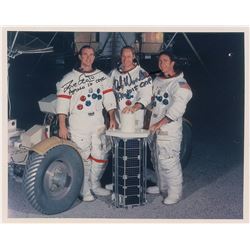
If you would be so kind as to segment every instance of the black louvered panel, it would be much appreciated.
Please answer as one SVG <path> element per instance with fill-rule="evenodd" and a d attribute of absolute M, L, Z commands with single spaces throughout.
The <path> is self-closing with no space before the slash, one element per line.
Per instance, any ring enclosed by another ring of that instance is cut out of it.
<path fill-rule="evenodd" d="M 139 195 L 136 195 L 132 196 L 128 196 L 124 198 L 124 203 L 127 205 L 139 205 L 140 203 L 140 197 L 137 196 Z"/>
<path fill-rule="evenodd" d="M 133 177 L 129 177 L 125 175 L 123 176 L 119 176 L 118 179 L 118 185 L 127 186 L 125 187 L 134 186 L 139 186 L 140 184 L 140 179 L 139 177 L 141 176 Z"/>
<path fill-rule="evenodd" d="M 119 176 L 123 175 L 127 175 L 129 177 L 138 176 L 140 173 L 140 168 L 138 167 L 121 168 L 119 166 L 118 170 L 118 174 Z"/>
<path fill-rule="evenodd" d="M 118 157 L 118 165 L 119 167 L 123 167 L 126 166 L 127 168 L 134 167 L 139 167 L 140 163 L 140 160 L 141 156 L 139 154 L 139 158 L 138 156 L 134 157 L 122 156 L 124 157 Z"/>
<path fill-rule="evenodd" d="M 140 149 L 136 149 L 130 148 L 129 149 L 123 148 L 119 148 L 118 151 L 118 157 L 120 158 L 124 158 L 124 156 L 128 158 L 138 158 L 136 159 L 140 158 L 140 156 L 142 153 Z"/>
<path fill-rule="evenodd" d="M 141 162 L 140 158 L 141 158 L 140 154 L 139 157 L 133 158 L 128 158 L 126 161 L 126 166 L 127 168 L 134 167 L 139 167 Z"/>
<path fill-rule="evenodd" d="M 119 146 L 117 147 L 122 148 L 139 148 L 141 143 L 141 139 L 129 139 L 127 140 L 120 140 L 119 142 Z"/>
<path fill-rule="evenodd" d="M 129 186 L 131 187 L 124 186 L 120 186 L 119 184 L 118 189 L 118 193 L 126 196 L 131 195 L 139 195 L 140 193 L 140 187 L 138 186 Z"/>

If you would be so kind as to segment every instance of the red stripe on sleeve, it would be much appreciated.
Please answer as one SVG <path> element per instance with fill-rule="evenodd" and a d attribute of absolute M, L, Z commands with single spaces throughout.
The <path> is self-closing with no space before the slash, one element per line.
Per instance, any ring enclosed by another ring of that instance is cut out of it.
<path fill-rule="evenodd" d="M 59 98 L 71 99 L 71 96 L 67 95 L 57 95 L 58 99 Z"/>
<path fill-rule="evenodd" d="M 111 87 L 110 89 L 104 90 L 103 93 L 104 94 L 114 91 L 113 90 Z"/>

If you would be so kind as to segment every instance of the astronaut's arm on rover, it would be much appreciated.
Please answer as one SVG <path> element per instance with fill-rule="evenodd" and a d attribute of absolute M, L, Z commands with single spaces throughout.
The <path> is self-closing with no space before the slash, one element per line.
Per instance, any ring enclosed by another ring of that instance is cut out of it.
<path fill-rule="evenodd" d="M 66 115 L 64 114 L 58 114 L 59 124 L 59 132 L 58 136 L 63 139 L 67 140 L 68 136 L 68 130 L 66 126 Z"/>
<path fill-rule="evenodd" d="M 56 112 L 58 116 L 59 122 L 59 132 L 58 136 L 63 139 L 67 139 L 68 137 L 68 130 L 66 124 L 66 119 L 68 112 L 69 114 L 71 95 L 70 97 L 69 93 L 63 91 L 63 89 L 61 86 L 63 82 L 59 82 L 58 84 L 57 82 L 57 95 Z"/>
<path fill-rule="evenodd" d="M 57 111 L 59 123 L 59 131 L 58 136 L 63 139 L 67 139 L 68 137 L 68 129 L 66 125 L 66 120 L 68 112 L 67 112 L 69 109 L 69 105 L 68 100 L 64 100 L 64 98 L 59 98 L 61 97 L 57 98 Z"/>

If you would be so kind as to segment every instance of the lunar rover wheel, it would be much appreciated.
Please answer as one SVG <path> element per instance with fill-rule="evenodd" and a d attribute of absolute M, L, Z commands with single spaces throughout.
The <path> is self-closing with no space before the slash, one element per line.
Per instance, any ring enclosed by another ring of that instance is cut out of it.
<path fill-rule="evenodd" d="M 80 192 L 83 179 L 83 165 L 82 160 L 78 152 L 68 145 L 60 145 L 50 149 L 45 155 L 40 155 L 34 152 L 30 155 L 25 169 L 23 183 L 24 192 L 28 200 L 35 209 L 44 214 L 56 214 L 68 210 L 76 200 Z"/>

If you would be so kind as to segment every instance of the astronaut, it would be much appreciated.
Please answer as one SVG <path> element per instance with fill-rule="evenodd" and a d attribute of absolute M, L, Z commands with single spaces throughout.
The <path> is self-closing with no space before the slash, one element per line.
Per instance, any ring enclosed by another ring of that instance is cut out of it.
<path fill-rule="evenodd" d="M 135 125 L 136 129 L 142 129 L 144 125 L 145 107 L 148 106 L 151 101 L 152 93 L 152 79 L 147 72 L 136 63 L 135 52 L 133 47 L 129 46 L 126 46 L 121 49 L 120 58 L 121 56 L 121 65 L 117 68 L 111 71 L 110 76 L 113 85 L 113 89 L 116 99 L 117 103 L 117 107 L 115 115 L 119 126 L 121 125 L 121 113 L 135 113 Z M 108 184 L 104 187 L 109 190 L 113 190 L 113 184 Z M 118 127 L 116 124 L 116 128 Z"/>
<path fill-rule="evenodd" d="M 152 133 L 149 144 L 151 151 L 152 162 L 156 172 L 157 180 L 157 186 L 147 187 L 147 193 L 156 194 L 161 193 L 164 198 L 163 203 L 167 205 L 176 203 L 182 198 L 182 185 L 183 179 L 182 174 L 182 170 L 180 162 L 180 150 L 182 138 L 182 118 L 188 103 L 192 97 L 192 92 L 187 82 L 184 78 L 183 74 L 174 55 L 168 51 L 160 52 L 158 65 L 161 71 L 161 75 L 156 77 L 153 82 L 153 87 L 152 114 L 149 128 Z"/>
<path fill-rule="evenodd" d="M 121 63 L 120 67 L 113 70 L 110 74 L 111 80 L 113 84 L 113 88 L 114 92 L 117 102 L 117 108 L 116 117 L 119 125 L 121 121 L 120 117 L 122 112 L 127 113 L 131 112 L 134 113 L 135 111 L 136 128 L 143 128 L 144 116 L 144 108 L 150 103 L 152 94 L 152 79 L 147 72 L 136 63 L 135 54 L 134 48 L 130 46 L 124 46 L 121 51 Z"/>
<path fill-rule="evenodd" d="M 105 129 L 103 113 L 103 107 L 108 111 L 110 118 L 109 128 L 114 128 L 116 124 L 114 112 L 116 108 L 116 100 L 112 88 L 112 84 L 108 76 L 98 69 L 93 69 L 92 65 L 95 58 L 94 49 L 89 46 L 83 46 L 79 52 L 79 58 L 81 63 L 80 68 L 74 69 L 69 73 L 65 75 L 61 81 L 57 83 L 57 113 L 59 117 L 59 137 L 65 139 L 69 138 L 76 143 L 80 150 L 84 165 L 84 184 L 81 193 L 83 201 L 93 201 L 95 198 L 92 193 L 102 196 L 110 195 L 110 191 L 101 187 L 100 181 L 107 163 L 107 154 L 110 149 L 105 133 Z M 68 117 L 69 127 L 66 126 L 66 117 Z"/>

